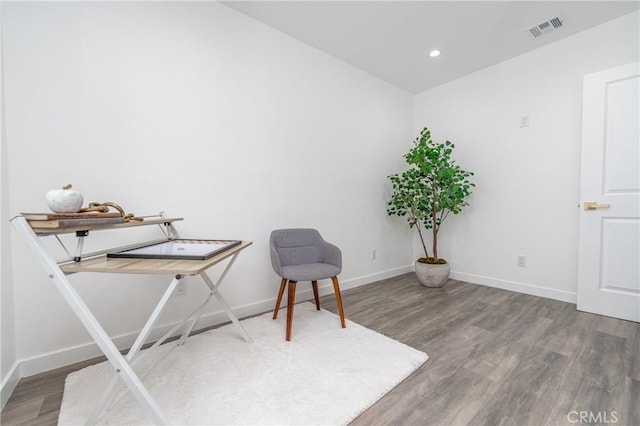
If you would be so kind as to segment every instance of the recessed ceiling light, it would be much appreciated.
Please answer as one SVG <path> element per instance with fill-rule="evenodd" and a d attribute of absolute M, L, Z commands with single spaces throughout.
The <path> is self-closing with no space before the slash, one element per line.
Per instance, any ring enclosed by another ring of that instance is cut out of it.
<path fill-rule="evenodd" d="M 435 49 L 437 50 L 432 50 L 429 54 L 430 57 L 435 57 L 439 56 L 441 52 L 440 51 L 440 50 Z"/>

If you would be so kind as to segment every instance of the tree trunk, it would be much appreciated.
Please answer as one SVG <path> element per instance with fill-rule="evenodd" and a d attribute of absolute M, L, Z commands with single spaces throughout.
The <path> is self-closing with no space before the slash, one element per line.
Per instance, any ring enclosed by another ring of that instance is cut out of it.
<path fill-rule="evenodd" d="M 425 255 L 425 259 L 428 259 L 428 253 L 420 227 L 420 222 L 416 222 L 416 228 L 418 232 Z"/>
<path fill-rule="evenodd" d="M 437 245 L 437 231 L 435 227 L 433 230 L 433 251 L 434 261 L 436 264 L 438 260 Z"/>
<path fill-rule="evenodd" d="M 433 244 L 432 248 L 434 260 L 434 263 L 437 263 L 438 259 L 437 246 L 437 236 L 438 230 L 436 221 L 436 217 L 435 208 L 432 213 L 432 224 Z"/>

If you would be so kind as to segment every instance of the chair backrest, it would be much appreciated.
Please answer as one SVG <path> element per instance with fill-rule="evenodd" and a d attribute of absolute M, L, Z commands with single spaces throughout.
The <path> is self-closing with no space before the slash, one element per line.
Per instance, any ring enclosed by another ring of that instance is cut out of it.
<path fill-rule="evenodd" d="M 327 244 L 318 231 L 314 229 L 302 228 L 294 229 L 282 229 L 272 231 L 270 239 L 272 265 L 277 274 L 280 272 L 280 267 L 287 266 L 316 263 L 324 261 Z"/>

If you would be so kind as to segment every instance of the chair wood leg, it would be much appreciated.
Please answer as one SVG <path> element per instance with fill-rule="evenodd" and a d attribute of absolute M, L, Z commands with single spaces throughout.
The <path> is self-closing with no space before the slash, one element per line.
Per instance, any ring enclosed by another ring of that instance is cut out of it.
<path fill-rule="evenodd" d="M 337 305 L 338 310 L 340 318 L 342 328 L 346 328 L 342 302 L 341 297 L 338 280 L 336 276 L 331 278 L 332 279 Z"/>
<path fill-rule="evenodd" d="M 315 302 L 317 310 L 320 310 L 320 304 L 318 288 L 318 282 L 314 280 L 313 282 L 312 280 L 312 287 L 314 295 Z"/>
<path fill-rule="evenodd" d="M 280 308 L 281 300 L 283 295 L 287 280 L 284 278 L 282 278 L 278 294 L 274 311 L 273 316 L 273 320 L 277 319 L 278 312 Z"/>
<path fill-rule="evenodd" d="M 287 316 L 286 335 L 286 341 L 290 341 L 291 339 L 292 326 L 294 307 L 295 301 L 296 281 L 289 281 L 288 296 Z"/>

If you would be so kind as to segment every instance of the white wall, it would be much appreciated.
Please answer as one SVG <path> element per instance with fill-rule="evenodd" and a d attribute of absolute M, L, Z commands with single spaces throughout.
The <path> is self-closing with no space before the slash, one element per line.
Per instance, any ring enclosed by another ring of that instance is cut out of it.
<path fill-rule="evenodd" d="M 0 140 L 0 237 L 0 380 L 0 408 L 4 406 L 19 379 L 19 373 L 16 362 L 15 332 L 14 325 L 13 294 L 11 266 L 11 255 L 9 214 L 7 146 L 5 142 L 4 91 L 2 51 L 2 3 L 0 3 Z"/>
<path fill-rule="evenodd" d="M 12 269 L 11 242 L 10 216 L 8 206 L 9 205 L 7 172 L 8 168 L 6 150 L 6 145 L 3 138 L 0 153 L 0 196 L 1 200 L 0 219 L 0 318 L 0 407 L 4 406 L 19 378 L 19 372 L 17 368 L 14 311 L 14 302 L 12 280 Z"/>
<path fill-rule="evenodd" d="M 402 166 L 402 154 L 411 138 L 413 96 L 217 3 L 136 3 L 6 3 L 4 25 L 7 135 L 11 213 L 46 210 L 44 195 L 49 189 L 71 183 L 90 201 L 118 201 L 129 213 L 150 214 L 163 210 L 186 218 L 178 227 L 184 237 L 236 238 L 255 241 L 239 258 L 222 288 L 223 294 L 241 316 L 272 309 L 279 281 L 270 267 L 268 247 L 269 231 L 282 227 L 314 227 L 343 250 L 343 289 L 409 271 L 412 260 L 410 233 L 402 222 L 386 217 L 386 176 Z M 13 285 L 15 304 L 16 352 L 24 376 L 98 354 L 88 336 L 13 231 Z M 128 345 L 170 277 L 136 277 L 81 274 L 70 278 L 120 345 Z M 202 283 L 190 278 L 186 297 L 175 298 L 162 323 L 167 325 L 192 306 L 204 291 Z M 146 230 L 137 232 L 94 233 L 89 241 L 110 244 L 155 235 Z M 222 321 L 224 316 L 209 315 L 208 322 Z M 370 249 L 377 248 L 377 260 L 370 260 Z M 209 313 L 219 313 L 221 308 L 214 304 Z"/>
<path fill-rule="evenodd" d="M 441 230 L 439 253 L 450 261 L 454 278 L 575 302 L 577 267 L 579 187 L 582 85 L 583 75 L 638 60 L 639 44 L 639 14 L 633 13 L 425 92 L 416 96 L 414 132 L 427 125 L 437 141 L 448 139 L 456 143 L 455 157 L 463 168 L 474 171 L 477 187 L 470 199 L 471 206 L 459 216 L 451 217 Z M 516 255 L 527 255 L 527 268 L 516 267 Z M 530 127 L 519 128 L 519 118 L 524 115 L 530 116 Z"/>

